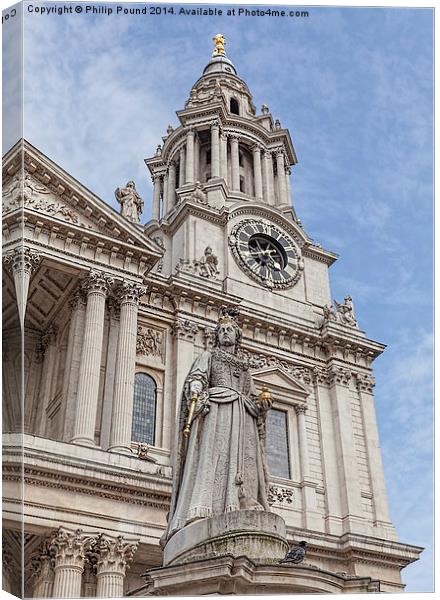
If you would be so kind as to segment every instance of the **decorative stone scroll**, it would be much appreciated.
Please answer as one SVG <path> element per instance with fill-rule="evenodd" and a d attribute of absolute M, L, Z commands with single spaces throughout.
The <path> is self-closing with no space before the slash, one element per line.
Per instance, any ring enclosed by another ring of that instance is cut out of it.
<path fill-rule="evenodd" d="M 163 358 L 163 334 L 159 330 L 149 327 L 138 326 L 137 332 L 136 351 L 136 355 L 153 356 L 158 356 Z"/>

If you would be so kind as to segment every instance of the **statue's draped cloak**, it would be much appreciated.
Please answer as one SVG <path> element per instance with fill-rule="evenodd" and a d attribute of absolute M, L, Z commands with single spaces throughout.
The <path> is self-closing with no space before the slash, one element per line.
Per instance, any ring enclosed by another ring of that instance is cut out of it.
<path fill-rule="evenodd" d="M 270 510 L 267 503 L 267 475 L 265 463 L 265 438 L 264 415 L 256 402 L 256 392 L 247 364 L 233 355 L 219 349 L 212 352 L 204 352 L 195 360 L 185 381 L 182 395 L 174 461 L 173 488 L 167 529 L 161 541 L 162 545 L 177 531 L 193 520 L 242 509 Z M 190 399 L 190 384 L 196 380 L 201 382 L 203 390 L 198 400 L 189 438 L 185 440 L 182 431 L 187 418 Z"/>

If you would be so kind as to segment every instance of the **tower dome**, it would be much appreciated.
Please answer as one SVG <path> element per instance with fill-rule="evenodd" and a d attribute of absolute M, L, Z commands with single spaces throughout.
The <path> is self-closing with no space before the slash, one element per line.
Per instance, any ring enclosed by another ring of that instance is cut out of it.
<path fill-rule="evenodd" d="M 218 73 L 227 73 L 237 75 L 237 72 L 235 67 L 231 60 L 224 55 L 217 55 L 212 57 L 212 58 L 206 66 L 203 71 L 203 75 Z"/>

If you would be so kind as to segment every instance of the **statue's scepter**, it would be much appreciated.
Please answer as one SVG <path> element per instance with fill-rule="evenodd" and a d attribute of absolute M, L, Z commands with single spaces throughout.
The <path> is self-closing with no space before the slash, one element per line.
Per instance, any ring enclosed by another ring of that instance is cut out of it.
<path fill-rule="evenodd" d="M 187 422 L 183 431 L 184 436 L 187 437 L 189 436 L 191 428 L 193 418 L 196 404 L 198 400 L 199 396 L 198 396 L 197 392 L 192 392 Z"/>

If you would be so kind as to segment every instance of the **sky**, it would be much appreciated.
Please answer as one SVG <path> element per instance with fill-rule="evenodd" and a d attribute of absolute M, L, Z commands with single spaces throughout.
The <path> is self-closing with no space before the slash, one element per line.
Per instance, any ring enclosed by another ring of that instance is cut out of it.
<path fill-rule="evenodd" d="M 426 547 L 421 559 L 402 572 L 407 592 L 433 592 L 433 276 L 433 14 L 432 9 L 311 7 L 307 18 L 150 15 L 30 14 L 28 5 L 43 7 L 50 3 L 24 3 L 24 137 L 116 209 L 114 190 L 133 178 L 146 203 L 143 222 L 150 219 L 152 187 L 143 159 L 152 156 L 168 125 L 178 126 L 175 110 L 180 110 L 210 57 L 213 34 L 225 34 L 227 54 L 251 90 L 257 110 L 264 102 L 290 131 L 299 161 L 292 174 L 293 204 L 309 236 L 340 256 L 330 272 L 333 297 L 340 301 L 348 294 L 352 295 L 359 324 L 369 338 L 387 344 L 387 350 L 374 362 L 376 408 L 391 515 L 401 541 Z M 17 39 L 18 19 L 3 28 L 8 61 L 4 61 L 4 108 L 10 119 L 4 120 L 3 149 L 4 153 L 21 135 L 17 117 L 19 104 L 10 100 L 19 88 L 19 50 L 8 43 Z M 211 8 L 227 8 L 211 3 Z"/>

